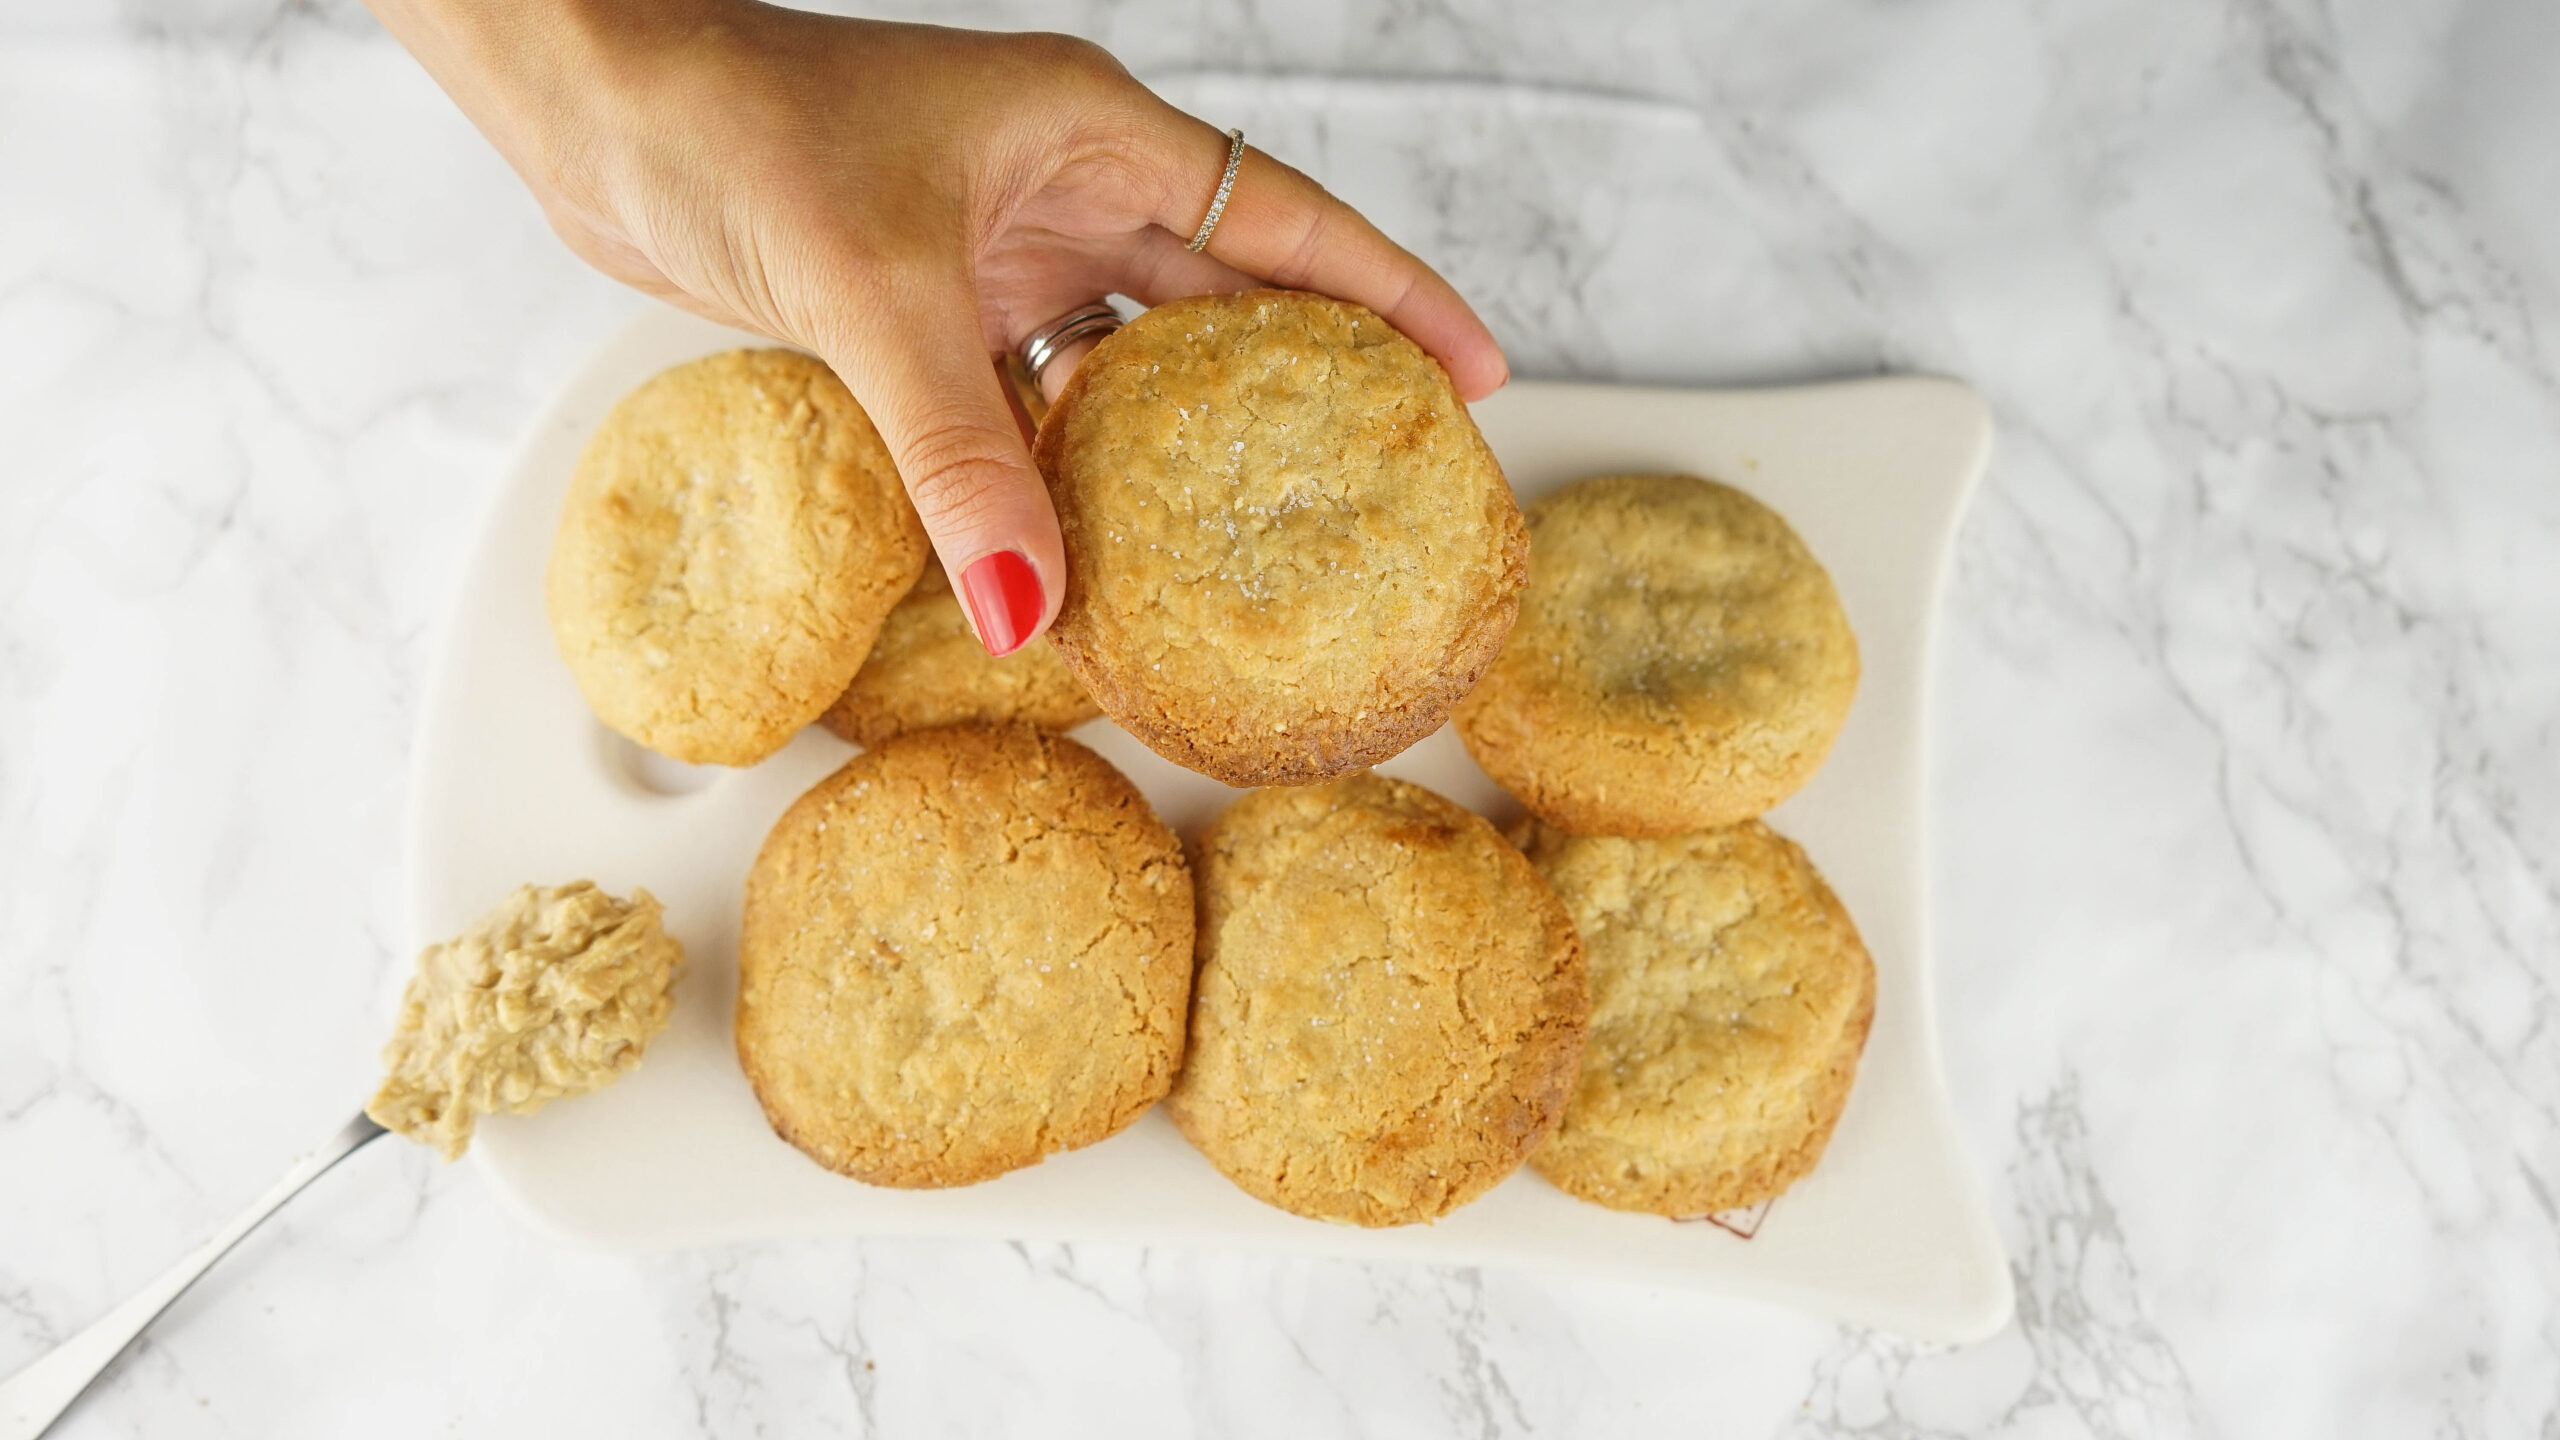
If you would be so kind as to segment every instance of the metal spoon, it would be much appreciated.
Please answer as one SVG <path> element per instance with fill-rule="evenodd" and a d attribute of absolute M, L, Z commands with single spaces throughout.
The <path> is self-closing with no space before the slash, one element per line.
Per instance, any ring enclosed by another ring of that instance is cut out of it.
<path fill-rule="evenodd" d="M 247 1234 L 321 1174 L 387 1131 L 361 1111 L 322 1147 L 295 1162 L 280 1182 L 226 1227 L 117 1308 L 0 1385 L 0 1440 L 37 1440 L 150 1323 Z"/>

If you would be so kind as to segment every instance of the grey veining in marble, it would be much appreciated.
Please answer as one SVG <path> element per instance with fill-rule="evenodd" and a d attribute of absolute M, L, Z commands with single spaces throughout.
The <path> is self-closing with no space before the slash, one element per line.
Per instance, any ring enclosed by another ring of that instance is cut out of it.
<path fill-rule="evenodd" d="M 886 13 L 1086 33 L 1366 207 L 1477 299 L 1525 373 L 1739 383 L 1912 367 L 1964 376 L 1994 404 L 2001 448 L 1963 534 L 1937 677 L 1933 891 L 1950 1083 L 2017 1269 L 2018 1321 L 1988 1344 L 1945 1353 L 1727 1302 L 1536 1276 L 1151 1251 L 886 1243 L 628 1259 L 561 1248 L 511 1219 L 473 1175 L 406 1152 L 359 1156 L 188 1298 L 68 1425 L 66 1434 L 1734 1434 L 1799 1436 L 2560 1435 L 2560 146 L 2560 9 L 2536 0 L 1466 5 L 1410 0 L 962 0 Z M 0 975 L 0 1371 L 78 1328 L 250 1197 L 360 1093 L 404 941 L 398 903 L 404 762 L 429 633 L 516 426 L 633 301 L 568 258 L 512 179 L 418 71 L 351 5 L 197 0 L 0 17 Z"/>

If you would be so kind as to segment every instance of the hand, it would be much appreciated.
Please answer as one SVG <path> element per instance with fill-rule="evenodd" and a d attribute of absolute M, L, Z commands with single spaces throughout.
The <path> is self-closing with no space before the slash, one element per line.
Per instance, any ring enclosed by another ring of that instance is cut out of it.
<path fill-rule="evenodd" d="M 1065 568 L 1056 517 L 989 355 L 1010 351 L 1039 325 L 1110 291 L 1147 302 L 1269 283 L 1316 290 L 1369 306 L 1440 359 L 1466 399 L 1503 384 L 1507 367 L 1489 332 L 1445 281 L 1299 172 L 1249 151 L 1208 251 L 1187 252 L 1226 162 L 1226 136 L 1157 99 L 1095 45 L 1055 35 L 1004 35 L 819 16 L 738 0 L 565 0 L 369 0 L 385 24 L 414 52 L 523 177 L 568 245 L 603 272 L 700 315 L 810 349 L 836 369 L 877 425 L 984 644 L 1002 655 L 1046 628 L 1061 602 Z M 1043 378 L 1063 384 L 1072 350 Z"/>

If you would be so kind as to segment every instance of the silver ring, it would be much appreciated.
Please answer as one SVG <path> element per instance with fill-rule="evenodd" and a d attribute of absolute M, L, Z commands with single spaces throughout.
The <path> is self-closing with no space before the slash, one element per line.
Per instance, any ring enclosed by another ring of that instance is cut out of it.
<path fill-rule="evenodd" d="M 1019 354 L 1034 385 L 1039 385 L 1044 368 L 1066 347 L 1081 339 L 1105 335 L 1121 327 L 1123 320 L 1106 301 L 1097 300 L 1046 323 L 1021 342 Z"/>
<path fill-rule="evenodd" d="M 1232 128 L 1226 131 L 1229 148 L 1224 170 L 1204 220 L 1186 248 L 1195 253 L 1204 249 L 1221 218 L 1231 195 L 1245 150 L 1244 138 L 1240 129 Z"/>

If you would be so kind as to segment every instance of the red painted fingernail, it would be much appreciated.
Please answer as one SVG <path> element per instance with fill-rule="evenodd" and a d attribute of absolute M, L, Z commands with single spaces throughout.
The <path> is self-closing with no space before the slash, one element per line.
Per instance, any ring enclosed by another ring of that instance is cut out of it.
<path fill-rule="evenodd" d="M 972 563 L 961 575 L 961 590 L 983 645 L 992 656 L 1002 657 L 1021 647 L 1037 627 L 1046 604 L 1039 578 L 1025 556 L 1009 550 L 989 554 Z"/>

